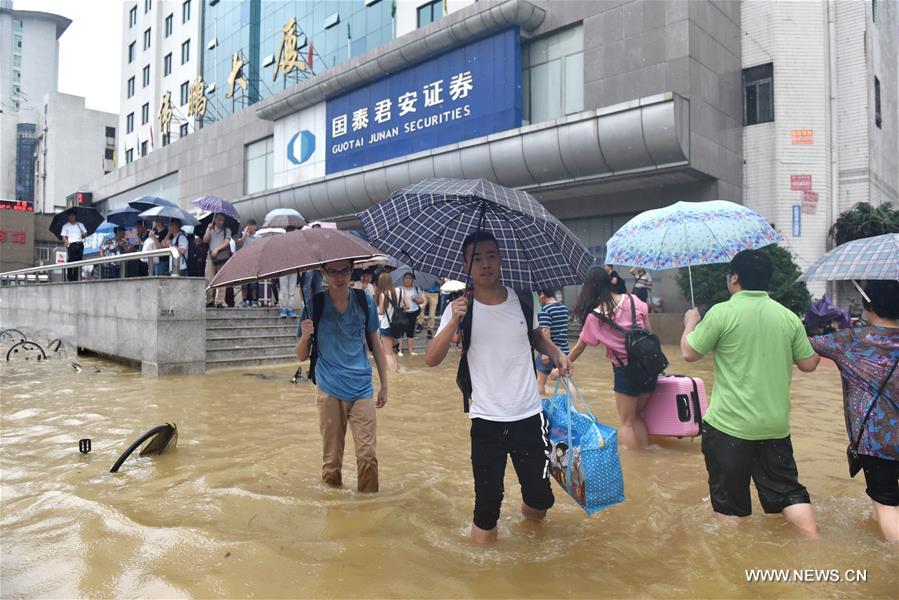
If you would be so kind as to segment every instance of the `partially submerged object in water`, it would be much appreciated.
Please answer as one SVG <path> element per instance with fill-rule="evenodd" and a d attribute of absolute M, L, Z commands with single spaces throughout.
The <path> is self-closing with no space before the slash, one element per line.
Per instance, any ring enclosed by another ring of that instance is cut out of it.
<path fill-rule="evenodd" d="M 141 436 L 130 445 L 128 449 L 124 452 L 110 469 L 110 473 L 116 473 L 127 458 L 142 444 L 148 440 L 150 440 L 140 453 L 139 456 L 144 456 L 156 454 L 161 454 L 175 447 L 177 443 L 178 434 L 177 427 L 174 423 L 166 423 L 166 424 L 155 427 Z"/>

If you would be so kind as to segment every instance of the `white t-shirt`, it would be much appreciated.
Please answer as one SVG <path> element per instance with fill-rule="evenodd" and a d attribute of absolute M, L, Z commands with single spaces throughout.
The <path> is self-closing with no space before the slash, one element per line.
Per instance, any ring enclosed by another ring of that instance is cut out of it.
<path fill-rule="evenodd" d="M 474 299 L 471 343 L 467 353 L 472 385 L 472 395 L 469 417 L 493 421 L 508 422 L 525 419 L 542 412 L 542 404 L 538 393 L 526 323 L 518 297 L 512 288 L 507 288 L 507 300 L 499 305 L 485 305 Z M 452 317 L 452 306 L 448 305 L 443 313 L 438 333 L 450 324 Z M 534 330 L 539 327 L 535 305 L 533 320 Z"/>
<path fill-rule="evenodd" d="M 384 302 L 384 314 L 379 314 L 379 329 L 390 329 L 390 319 L 392 318 L 394 311 L 394 307 L 390 302 L 389 297 L 385 297 Z"/>
<path fill-rule="evenodd" d="M 142 251 L 149 251 L 159 249 L 159 244 L 154 234 L 149 234 L 142 244 Z M 154 265 L 158 262 L 157 258 L 152 258 L 140 259 L 141 261 L 150 265 Z"/>
<path fill-rule="evenodd" d="M 177 247 L 186 251 L 181 255 L 180 266 L 180 270 L 187 270 L 187 251 L 189 247 L 187 236 L 183 232 L 179 232 L 179 233 L 173 242 L 171 247 Z"/>
<path fill-rule="evenodd" d="M 420 309 L 420 307 L 413 299 L 413 297 L 422 295 L 420 288 L 416 286 L 410 288 L 402 287 L 396 287 L 396 293 L 399 300 L 399 305 L 403 307 L 406 312 L 414 312 Z M 405 308 L 405 299 L 408 299 L 408 308 Z"/>
<path fill-rule="evenodd" d="M 83 242 L 86 232 L 84 225 L 79 222 L 73 224 L 68 222 L 63 225 L 61 231 L 61 235 L 67 238 L 69 243 L 79 242 Z"/>

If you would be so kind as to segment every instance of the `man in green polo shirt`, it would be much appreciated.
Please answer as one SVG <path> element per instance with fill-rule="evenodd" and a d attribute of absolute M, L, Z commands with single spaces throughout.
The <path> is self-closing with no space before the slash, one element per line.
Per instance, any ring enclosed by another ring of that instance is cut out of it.
<path fill-rule="evenodd" d="M 803 372 L 814 372 L 819 360 L 807 339 L 803 325 L 796 315 L 769 297 L 767 291 L 773 271 L 770 259 L 757 249 L 737 253 L 730 264 L 726 283 L 732 298 L 712 307 L 702 319 L 696 308 L 686 312 L 684 320 L 685 330 L 681 340 L 682 355 L 687 362 L 697 361 L 713 350 L 715 381 L 709 408 L 703 426 L 702 448 L 708 472 L 711 502 L 716 515 L 724 520 L 734 521 L 751 514 L 750 479 L 754 480 L 761 504 L 766 513 L 782 513 L 786 519 L 810 537 L 817 537 L 817 525 L 808 493 L 799 481 L 790 438 L 789 423 L 790 401 L 789 393 L 793 363 Z"/>

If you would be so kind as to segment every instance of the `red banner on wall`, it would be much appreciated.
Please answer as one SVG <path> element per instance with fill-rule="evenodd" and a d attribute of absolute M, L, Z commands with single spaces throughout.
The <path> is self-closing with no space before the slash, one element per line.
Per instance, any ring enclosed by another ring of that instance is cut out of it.
<path fill-rule="evenodd" d="M 790 189 L 793 191 L 812 191 L 812 175 L 808 174 L 795 174 L 790 176 Z"/>

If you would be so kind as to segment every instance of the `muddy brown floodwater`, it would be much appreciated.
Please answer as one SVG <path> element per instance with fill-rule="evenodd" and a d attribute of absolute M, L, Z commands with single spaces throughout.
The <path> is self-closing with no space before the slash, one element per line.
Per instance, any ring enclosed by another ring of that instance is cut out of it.
<path fill-rule="evenodd" d="M 736 529 L 713 523 L 699 440 L 656 440 L 656 448 L 645 454 L 622 453 L 627 501 L 588 518 L 554 483 L 557 501 L 544 525 L 522 522 L 516 509 L 521 498 L 512 468 L 508 469 L 499 543 L 490 548 L 473 547 L 465 540 L 473 502 L 467 419 L 454 383 L 454 362 L 428 370 L 421 356 L 404 358 L 407 371 L 394 377 L 388 405 L 379 412 L 380 494 L 356 495 L 354 460 L 345 466 L 345 490 L 329 490 L 319 483 L 321 449 L 312 386 L 291 384 L 292 366 L 213 372 L 203 376 L 152 378 L 103 360 L 79 357 L 85 371 L 76 373 L 65 359 L 0 363 L 2 406 L 2 497 L 0 591 L 3 597 L 291 597 L 440 598 L 455 597 L 896 598 L 899 593 L 899 549 L 879 540 L 861 477 L 848 478 L 839 376 L 830 363 L 813 374 L 794 374 L 792 432 L 801 481 L 808 487 L 818 514 L 822 540 L 801 541 L 779 517 L 764 516 L 753 492 L 753 516 Z M 591 350 L 577 363 L 575 377 L 598 418 L 615 425 L 610 368 L 601 351 Z M 154 458 L 131 457 L 116 476 L 107 471 L 128 444 L 146 430 L 165 421 L 176 421 L 181 435 L 175 451 Z M 745 569 L 836 569 L 842 583 L 747 583 Z M 689 372 L 711 381 L 711 360 L 687 367 L 672 346 L 670 372 Z M 867 582 L 845 582 L 845 571 L 866 571 Z M 92 438 L 93 452 L 78 453 L 79 438 Z M 272 380 L 243 375 L 248 372 L 270 374 Z"/>

